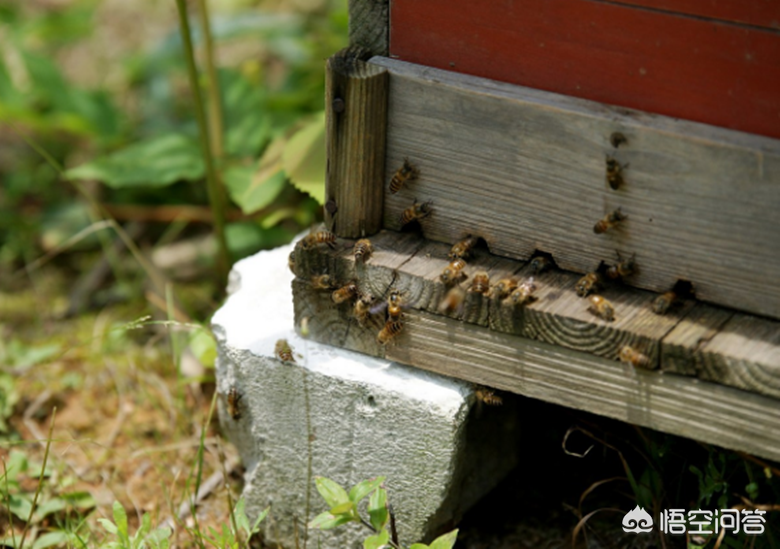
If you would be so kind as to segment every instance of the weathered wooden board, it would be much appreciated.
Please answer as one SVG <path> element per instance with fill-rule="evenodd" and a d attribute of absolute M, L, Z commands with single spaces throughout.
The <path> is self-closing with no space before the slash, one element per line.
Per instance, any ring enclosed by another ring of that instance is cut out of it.
<path fill-rule="evenodd" d="M 377 345 L 375 338 L 380 323 L 375 318 L 369 325 L 360 326 L 350 314 L 347 307 L 334 305 L 327 294 L 314 292 L 307 283 L 297 280 L 293 284 L 297 325 L 307 316 L 309 335 L 314 340 L 408 364 L 438 373 L 643 426 L 775 460 L 780 459 L 780 401 L 766 397 L 681 376 L 628 368 L 615 361 L 545 343 L 498 332 L 443 316 L 414 310 L 405 312 L 405 326 L 400 335 L 387 347 Z"/>
<path fill-rule="evenodd" d="M 617 282 L 605 281 L 599 293 L 610 301 L 615 309 L 615 320 L 610 322 L 597 317 L 588 309 L 589 301 L 577 296 L 574 289 L 580 276 L 554 268 L 540 274 L 532 274 L 530 264 L 497 257 L 478 247 L 462 271 L 468 278 L 459 285 L 465 291 L 477 271 L 487 271 L 493 286 L 501 279 L 512 278 L 519 282 L 533 278 L 537 287 L 534 301 L 524 306 L 512 305 L 501 299 L 466 292 L 462 305 L 448 311 L 440 309 L 448 290 L 439 278 L 448 261 L 449 245 L 423 240 L 417 234 L 382 231 L 372 239 L 375 251 L 366 263 L 356 263 L 352 253 L 353 241 L 343 239 L 334 251 L 322 247 L 296 251 L 296 273 L 306 287 L 313 276 L 328 273 L 337 281 L 337 287 L 354 281 L 361 293 L 374 295 L 377 305 L 384 302 L 391 289 L 400 291 L 405 310 L 416 310 L 445 316 L 500 332 L 532 339 L 616 361 L 623 346 L 627 345 L 649 357 L 647 368 L 691 376 L 769 396 L 780 398 L 780 323 L 686 300 L 662 317 L 652 312 L 651 305 L 655 295 Z M 349 348 L 376 355 L 382 352 L 375 339 L 385 320 L 386 308 L 379 308 L 369 324 L 369 332 L 356 328 L 348 334 L 331 329 L 328 342 L 339 346 L 347 335 L 360 338 Z M 324 311 L 316 323 L 329 325 L 355 318 L 351 306 L 333 307 L 329 292 L 314 292 L 313 305 L 302 305 L 299 317 L 317 317 L 319 308 Z"/>
<path fill-rule="evenodd" d="M 389 0 L 349 0 L 349 36 L 350 44 L 360 46 L 367 49 L 374 55 L 387 56 L 389 45 Z"/>
<path fill-rule="evenodd" d="M 777 3 L 770 0 L 743 2 L 645 0 L 629 3 L 660 4 L 663 9 L 650 9 L 618 1 L 567 0 L 516 0 L 512 2 L 476 2 L 469 0 L 393 0 L 391 15 L 390 56 L 401 60 L 616 105 L 774 137 L 780 137 L 780 37 Z M 713 19 L 717 16 L 749 18 L 751 25 Z"/>
<path fill-rule="evenodd" d="M 691 280 L 700 299 L 754 313 L 780 318 L 780 224 L 775 213 L 780 210 L 780 141 L 624 109 L 383 58 L 373 58 L 371 62 L 390 71 L 385 187 L 406 156 L 420 171 L 420 176 L 395 194 L 385 193 L 384 227 L 398 230 L 400 214 L 415 201 L 433 201 L 433 213 L 421 222 L 426 238 L 451 244 L 470 233 L 483 237 L 494 254 L 525 261 L 537 250 L 551 253 L 561 268 L 585 274 L 603 262 L 614 262 L 616 250 L 625 257 L 635 253 L 640 270 L 629 282 L 636 287 L 665 292 L 679 280 Z M 594 223 L 619 207 L 628 219 L 602 234 L 594 234 Z M 615 191 L 606 182 L 606 157 L 614 157 L 623 167 L 623 184 Z M 612 145 L 616 132 L 626 140 Z"/>

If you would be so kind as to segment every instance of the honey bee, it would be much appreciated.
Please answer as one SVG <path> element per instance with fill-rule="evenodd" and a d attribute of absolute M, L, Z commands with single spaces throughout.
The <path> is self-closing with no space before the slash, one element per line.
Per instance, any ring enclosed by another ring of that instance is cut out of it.
<path fill-rule="evenodd" d="M 505 300 L 512 305 L 523 305 L 531 302 L 536 299 L 532 294 L 538 288 L 534 282 L 533 277 L 531 277 L 519 285 L 516 289 L 512 291 L 508 298 Z"/>
<path fill-rule="evenodd" d="M 478 243 L 478 239 L 473 237 L 469 237 L 453 245 L 448 255 L 449 260 L 462 259 L 467 259 L 471 256 L 473 248 Z"/>
<path fill-rule="evenodd" d="M 332 292 L 331 296 L 334 303 L 339 304 L 351 299 L 358 295 L 358 286 L 353 282 L 351 282 Z"/>
<path fill-rule="evenodd" d="M 288 258 L 288 266 L 290 270 L 294 275 L 296 274 L 295 269 L 295 250 L 292 250 L 289 255 Z"/>
<path fill-rule="evenodd" d="M 275 347 L 275 353 L 278 358 L 284 362 L 289 362 L 294 363 L 296 362 L 294 358 L 292 350 L 289 344 L 286 339 L 281 339 L 276 342 Z"/>
<path fill-rule="evenodd" d="M 490 406 L 500 406 L 503 404 L 503 400 L 500 396 L 496 395 L 494 390 L 483 386 L 480 386 L 475 389 L 474 393 L 476 398 L 479 403 L 483 403 Z"/>
<path fill-rule="evenodd" d="M 391 318 L 386 322 L 384 327 L 380 331 L 377 336 L 377 340 L 380 344 L 385 345 L 393 339 L 402 331 L 403 325 L 401 320 Z"/>
<path fill-rule="evenodd" d="M 402 295 L 400 291 L 395 289 L 390 292 L 387 302 L 388 311 L 388 315 L 391 320 L 399 320 L 402 314 L 403 299 Z"/>
<path fill-rule="evenodd" d="M 311 285 L 313 289 L 318 290 L 329 290 L 335 287 L 336 283 L 334 279 L 330 275 L 326 274 L 320 275 L 315 275 L 311 277 Z"/>
<path fill-rule="evenodd" d="M 426 216 L 430 215 L 432 203 L 433 202 L 429 201 L 419 205 L 415 199 L 414 204 L 402 212 L 400 219 L 400 225 L 403 227 L 414 221 L 418 221 Z"/>
<path fill-rule="evenodd" d="M 620 222 L 628 218 L 622 213 L 620 208 L 618 208 L 597 222 L 594 226 L 593 231 L 597 234 L 601 234 L 614 227 Z"/>
<path fill-rule="evenodd" d="M 335 248 L 336 235 L 328 230 L 321 230 L 323 231 L 311 232 L 301 240 L 301 245 L 303 249 L 309 249 L 319 244 L 326 244 L 331 248 Z"/>
<path fill-rule="evenodd" d="M 371 306 L 375 298 L 370 294 L 361 294 L 355 302 L 354 311 L 354 316 L 358 321 L 359 325 L 364 326 L 366 321 L 371 313 Z"/>
<path fill-rule="evenodd" d="M 396 193 L 403 187 L 405 183 L 409 182 L 417 178 L 420 172 L 409 162 L 408 158 L 404 158 L 404 165 L 396 171 L 390 182 L 389 189 L 392 194 Z"/>
<path fill-rule="evenodd" d="M 240 400 L 242 399 L 242 395 L 239 393 L 235 387 L 231 387 L 228 392 L 226 400 L 228 413 L 233 420 L 239 420 L 241 417 Z"/>
<path fill-rule="evenodd" d="M 486 294 L 489 290 L 489 276 L 487 272 L 483 271 L 478 271 L 473 277 L 468 292 L 475 293 Z"/>
<path fill-rule="evenodd" d="M 369 239 L 359 239 L 355 244 L 353 250 L 354 257 L 356 262 L 361 262 L 365 263 L 369 258 L 373 252 L 373 246 Z"/>
<path fill-rule="evenodd" d="M 607 156 L 606 161 L 606 181 L 613 190 L 616 190 L 624 183 L 622 175 L 622 169 L 628 168 L 629 164 L 621 166 L 619 162 L 613 158 Z"/>
<path fill-rule="evenodd" d="M 596 292 L 602 287 L 602 278 L 600 274 L 596 272 L 591 272 L 582 277 L 577 283 L 575 287 L 575 290 L 578 296 L 585 297 L 591 293 Z"/>
<path fill-rule="evenodd" d="M 552 261 L 548 258 L 544 256 L 537 256 L 531 261 L 530 266 L 532 271 L 536 274 L 540 274 L 548 270 L 552 267 Z"/>
<path fill-rule="evenodd" d="M 614 307 L 610 302 L 600 295 L 593 295 L 589 297 L 590 304 L 588 309 L 591 313 L 607 321 L 614 321 L 615 317 L 615 312 Z"/>
<path fill-rule="evenodd" d="M 634 367 L 638 367 L 650 369 L 650 359 L 645 355 L 637 351 L 630 346 L 626 345 L 620 349 L 619 356 L 621 362 L 628 364 Z"/>
<path fill-rule="evenodd" d="M 676 292 L 670 290 L 656 297 L 652 304 L 652 308 L 655 313 L 661 315 L 665 314 L 674 306 L 678 304 L 679 298 Z"/>
<path fill-rule="evenodd" d="M 464 290 L 459 286 L 453 286 L 447 293 L 439 304 L 438 309 L 441 314 L 450 314 L 455 313 L 459 314 L 462 310 L 466 294 Z"/>
<path fill-rule="evenodd" d="M 618 263 L 607 268 L 606 273 L 607 277 L 614 280 L 627 277 L 637 273 L 637 267 L 635 259 L 636 254 L 634 254 L 628 259 L 623 259 L 617 251 Z"/>
<path fill-rule="evenodd" d="M 518 282 L 515 278 L 506 278 L 498 281 L 490 290 L 489 297 L 502 299 L 509 295 L 517 286 Z"/>
<path fill-rule="evenodd" d="M 466 266 L 466 262 L 462 259 L 455 259 L 449 263 L 449 264 L 442 272 L 440 276 L 441 281 L 446 285 L 450 285 L 455 284 L 467 278 L 467 275 L 463 272 L 463 268 Z"/>

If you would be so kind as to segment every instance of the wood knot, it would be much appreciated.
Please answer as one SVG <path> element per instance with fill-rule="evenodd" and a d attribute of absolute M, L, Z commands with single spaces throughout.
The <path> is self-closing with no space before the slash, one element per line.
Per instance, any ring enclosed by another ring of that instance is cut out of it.
<path fill-rule="evenodd" d="M 332 216 L 333 215 L 337 212 L 338 208 L 336 203 L 335 200 L 331 199 L 326 202 L 325 206 L 325 210 Z"/>
<path fill-rule="evenodd" d="M 340 113 L 344 112 L 345 108 L 345 103 L 343 99 L 338 97 L 333 99 L 332 104 L 332 108 L 335 113 Z"/>

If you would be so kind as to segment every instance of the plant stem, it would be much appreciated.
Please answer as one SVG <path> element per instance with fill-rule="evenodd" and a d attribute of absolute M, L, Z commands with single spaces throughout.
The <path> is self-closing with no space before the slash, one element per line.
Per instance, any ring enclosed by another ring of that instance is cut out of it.
<path fill-rule="evenodd" d="M 19 549 L 23 549 L 28 529 L 30 527 L 34 513 L 36 509 L 38 499 L 42 488 L 45 471 L 48 459 L 57 409 L 55 406 L 52 412 L 52 414 L 44 457 L 38 484 L 31 507 L 29 516 L 22 533 L 20 542 Z"/>
<path fill-rule="evenodd" d="M 194 98 L 196 115 L 199 128 L 201 146 L 206 166 L 206 178 L 208 193 L 214 219 L 214 229 L 218 244 L 217 269 L 217 285 L 223 292 L 226 286 L 229 264 L 229 256 L 225 234 L 225 213 L 224 197 L 216 173 L 214 158 L 209 145 L 210 141 L 209 130 L 206 120 L 204 104 L 200 89 L 195 61 L 188 16 L 186 0 L 176 0 L 179 15 L 180 27 L 191 87 Z"/>
<path fill-rule="evenodd" d="M 218 165 L 223 157 L 223 119 L 221 105 L 221 96 L 214 58 L 214 52 L 213 41 L 210 28 L 210 17 L 206 0 L 198 0 L 198 6 L 200 13 L 201 31 L 203 36 L 206 72 L 208 87 L 208 117 L 210 133 L 210 142 L 212 153 Z"/>

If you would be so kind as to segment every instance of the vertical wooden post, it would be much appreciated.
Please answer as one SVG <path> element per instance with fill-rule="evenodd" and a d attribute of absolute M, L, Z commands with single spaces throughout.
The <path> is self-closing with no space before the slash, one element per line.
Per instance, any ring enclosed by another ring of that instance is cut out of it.
<path fill-rule="evenodd" d="M 349 46 L 328 59 L 326 70 L 326 99 L 327 159 L 325 221 L 328 228 L 340 237 L 357 238 L 377 233 L 382 224 L 387 102 L 389 76 L 386 69 L 366 62 L 371 55 L 369 51 L 359 46 Z"/>
<path fill-rule="evenodd" d="M 374 55 L 387 56 L 389 49 L 389 0 L 349 0 L 349 37 L 350 45 L 362 46 L 367 49 Z"/>

